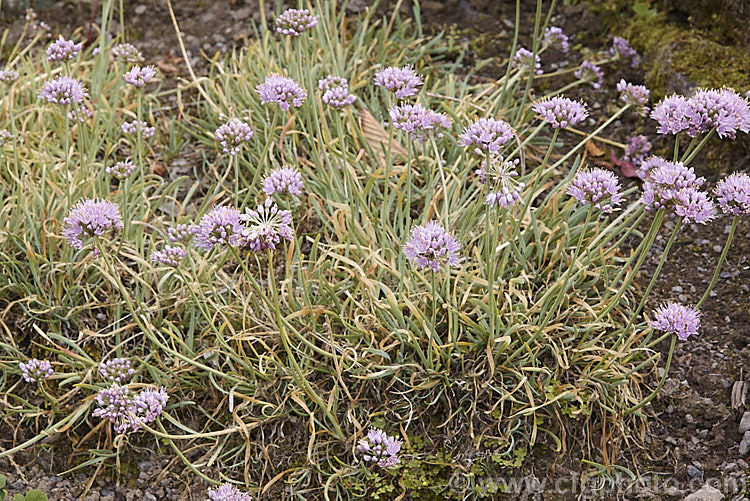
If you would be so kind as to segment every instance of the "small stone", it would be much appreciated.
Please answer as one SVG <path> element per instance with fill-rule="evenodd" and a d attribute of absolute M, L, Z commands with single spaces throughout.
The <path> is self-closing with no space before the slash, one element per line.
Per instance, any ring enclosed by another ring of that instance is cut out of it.
<path fill-rule="evenodd" d="M 134 11 L 136 15 L 143 15 L 147 10 L 147 6 L 145 5 L 139 5 L 135 7 Z"/>
<path fill-rule="evenodd" d="M 155 497 L 153 493 L 147 492 L 144 494 L 143 501 L 157 501 L 156 495 Z"/>
<path fill-rule="evenodd" d="M 676 286 L 672 287 L 672 292 L 676 293 L 677 294 L 682 293 L 684 290 L 682 286 Z"/>
<path fill-rule="evenodd" d="M 750 430 L 750 411 L 746 411 L 743 415 L 741 421 L 739 425 L 739 433 L 743 434 Z"/>
<path fill-rule="evenodd" d="M 739 455 L 745 457 L 750 451 L 750 431 L 745 432 L 742 440 L 739 445 Z"/>
<path fill-rule="evenodd" d="M 688 299 L 686 295 L 684 294 L 679 294 L 678 296 L 678 300 L 682 303 L 688 302 L 687 301 Z"/>
<path fill-rule="evenodd" d="M 692 415 L 690 414 L 686 414 L 685 416 L 685 420 L 688 424 L 692 424 L 694 421 L 694 419 Z"/>
<path fill-rule="evenodd" d="M 684 498 L 684 501 L 720 501 L 725 498 L 719 490 L 707 484 L 702 488 Z"/>
<path fill-rule="evenodd" d="M 723 248 L 722 246 L 717 244 L 718 245 L 715 245 L 711 248 L 716 252 L 720 252 L 724 249 Z"/>
<path fill-rule="evenodd" d="M 701 470 L 697 468 L 693 465 L 688 465 L 687 468 L 687 473 L 690 478 L 702 478 L 703 474 Z"/>

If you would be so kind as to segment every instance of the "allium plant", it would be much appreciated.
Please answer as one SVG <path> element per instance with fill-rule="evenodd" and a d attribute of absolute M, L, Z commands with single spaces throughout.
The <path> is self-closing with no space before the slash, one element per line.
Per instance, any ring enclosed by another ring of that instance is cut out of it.
<path fill-rule="evenodd" d="M 160 250 L 155 250 L 152 252 L 151 259 L 152 263 L 157 264 L 162 264 L 173 267 L 177 267 L 187 254 L 186 250 L 180 247 L 166 245 Z"/>
<path fill-rule="evenodd" d="M 619 179 L 611 172 L 600 168 L 595 168 L 590 170 L 585 170 L 577 173 L 567 191 L 568 194 L 578 200 L 584 205 L 590 203 L 596 208 L 601 210 L 606 213 L 612 213 L 613 207 L 621 204 L 622 198 L 620 191 Z"/>
<path fill-rule="evenodd" d="M 227 122 L 217 128 L 214 135 L 216 139 L 222 147 L 222 152 L 234 156 L 241 150 L 242 146 L 249 142 L 254 134 L 249 125 L 242 121 L 236 118 L 232 118 Z"/>
<path fill-rule="evenodd" d="M 308 9 L 286 9 L 276 20 L 276 31 L 281 34 L 294 37 L 298 37 L 305 31 L 314 28 L 317 24 L 317 18 L 311 14 Z"/>
<path fill-rule="evenodd" d="M 93 411 L 92 415 L 113 422 L 116 433 L 125 433 L 131 426 L 132 417 L 134 413 L 133 403 L 130 397 L 128 386 L 122 386 L 114 382 L 112 385 L 97 392 L 96 402 L 99 407 Z"/>
<path fill-rule="evenodd" d="M 293 236 L 291 211 L 279 209 L 275 202 L 270 198 L 266 198 L 263 204 L 259 204 L 255 210 L 248 209 L 239 217 L 244 225 L 241 235 L 240 246 L 245 246 L 254 252 L 259 252 L 265 250 L 274 250 L 282 239 L 290 241 Z"/>
<path fill-rule="evenodd" d="M 123 78 L 126 82 L 139 89 L 143 88 L 152 78 L 156 76 L 156 69 L 151 65 L 143 67 L 137 65 L 123 75 Z"/>
<path fill-rule="evenodd" d="M 651 172 L 660 167 L 668 165 L 675 165 L 675 163 L 658 156 L 651 156 L 642 161 L 642 162 L 636 171 L 637 176 L 642 180 L 649 179 Z"/>
<path fill-rule="evenodd" d="M 136 167 L 130 160 L 126 160 L 122 161 L 117 161 L 114 165 L 106 167 L 105 170 L 106 173 L 114 176 L 119 180 L 124 180 L 132 174 Z"/>
<path fill-rule="evenodd" d="M 297 197 L 301 195 L 304 187 L 301 175 L 297 170 L 292 167 L 287 166 L 275 169 L 262 181 L 264 193 L 269 197 L 275 194 L 282 194 L 286 192 Z"/>
<path fill-rule="evenodd" d="M 220 206 L 216 206 L 209 211 L 198 223 L 194 238 L 194 245 L 199 249 L 205 251 L 209 251 L 216 246 L 228 245 L 231 246 L 240 246 L 244 240 L 242 233 L 244 228 L 240 221 L 240 214 L 238 210 L 232 207 Z"/>
<path fill-rule="evenodd" d="M 442 137 L 442 131 L 450 128 L 453 122 L 444 114 L 426 109 L 420 105 L 405 104 L 392 107 L 389 111 L 392 126 L 396 129 L 402 130 L 410 134 L 412 138 L 420 142 L 424 142 L 430 135 L 438 137 Z"/>
<path fill-rule="evenodd" d="M 688 307 L 675 303 L 667 303 L 655 311 L 654 318 L 649 325 L 654 329 L 676 335 L 680 340 L 686 340 L 692 335 L 697 335 L 700 324 L 700 313 L 697 309 Z"/>
<path fill-rule="evenodd" d="M 19 73 L 13 70 L 5 69 L 0 71 L 0 82 L 7 84 L 9 84 L 15 81 L 19 78 Z"/>
<path fill-rule="evenodd" d="M 138 393 L 132 400 L 132 411 L 135 415 L 131 420 L 131 427 L 135 432 L 140 429 L 142 424 L 148 424 L 153 422 L 162 414 L 163 410 L 167 403 L 169 398 L 165 388 L 161 387 L 157 389 L 147 388 Z"/>
<path fill-rule="evenodd" d="M 647 210 L 664 208 L 669 209 L 676 203 L 677 195 L 683 190 L 690 188 L 697 189 L 704 183 L 705 179 L 695 175 L 693 168 L 685 167 L 682 163 L 664 162 L 650 170 L 643 188 L 642 200 Z"/>
<path fill-rule="evenodd" d="M 214 501 L 250 501 L 253 499 L 247 494 L 242 492 L 236 487 L 228 483 L 225 483 L 220 486 L 209 489 L 207 493 L 209 500 Z"/>
<path fill-rule="evenodd" d="M 551 124 L 553 128 L 565 128 L 569 126 L 574 126 L 587 118 L 588 114 L 584 103 L 572 100 L 562 97 L 553 97 L 544 99 L 535 103 L 532 108 L 537 113 L 547 122 Z"/>
<path fill-rule="evenodd" d="M 499 207 L 506 208 L 512 206 L 520 201 L 525 184 L 515 179 L 519 174 L 515 170 L 519 162 L 519 158 L 512 161 L 505 161 L 502 156 L 489 158 L 489 170 L 487 167 L 487 159 L 484 160 L 481 167 L 475 171 L 481 184 L 488 184 L 488 193 L 485 198 L 485 203 L 491 207 L 495 205 Z"/>
<path fill-rule="evenodd" d="M 381 70 L 376 73 L 375 80 L 375 85 L 383 87 L 389 91 L 394 92 L 396 98 L 401 100 L 414 95 L 418 94 L 418 89 L 423 83 L 422 78 L 416 74 L 414 70 L 408 66 L 401 67 L 403 68 L 389 67 Z"/>
<path fill-rule="evenodd" d="M 514 67 L 522 71 L 531 71 L 540 76 L 543 72 L 541 68 L 541 60 L 538 54 L 535 54 L 521 46 L 516 52 L 513 59 L 513 63 Z"/>
<path fill-rule="evenodd" d="M 651 150 L 652 146 L 647 137 L 643 135 L 636 135 L 626 138 L 626 147 L 623 159 L 633 164 L 637 167 L 640 166 L 643 161 Z M 646 177 L 639 174 L 637 175 L 642 178 Z M 637 173 L 641 171 L 638 169 Z"/>
<path fill-rule="evenodd" d="M 142 63 L 144 60 L 142 53 L 133 45 L 129 43 L 122 43 L 112 47 L 111 52 L 112 57 L 118 61 L 128 63 L 135 64 Z"/>
<path fill-rule="evenodd" d="M 0 129 L 0 146 L 2 146 L 9 143 L 13 140 L 14 137 L 12 133 L 6 129 Z"/>
<path fill-rule="evenodd" d="M 644 85 L 634 85 L 622 79 L 617 85 L 617 89 L 620 93 L 620 100 L 634 107 L 639 115 L 646 116 L 649 111 L 647 104 L 649 96 L 649 91 Z"/>
<path fill-rule="evenodd" d="M 137 135 L 139 130 L 139 121 L 135 120 L 133 121 L 125 121 L 121 124 L 121 128 L 123 133 L 131 135 Z M 149 126 L 147 122 L 143 121 L 140 121 L 140 128 L 141 136 L 146 139 L 149 139 L 153 137 L 155 132 L 155 127 Z"/>
<path fill-rule="evenodd" d="M 686 113 L 690 123 L 688 133 L 692 138 L 698 134 L 706 132 L 712 127 L 716 128 L 717 135 L 721 138 L 727 137 L 734 139 L 738 130 L 746 133 L 750 132 L 750 105 L 747 100 L 741 97 L 731 89 L 700 89 L 688 100 L 689 108 Z"/>
<path fill-rule="evenodd" d="M 618 55 L 624 59 L 630 59 L 630 67 L 633 68 L 637 67 L 640 61 L 640 57 L 634 49 L 632 48 L 627 40 L 618 36 L 614 36 L 613 43 L 610 52 L 613 56 Z"/>
<path fill-rule="evenodd" d="M 83 46 L 82 42 L 77 44 L 71 40 L 66 40 L 60 35 L 58 39 L 50 44 L 46 50 L 46 55 L 51 62 L 72 60 L 79 54 Z"/>
<path fill-rule="evenodd" d="M 278 75 L 268 75 L 264 82 L 256 87 L 256 92 L 259 94 L 262 104 L 271 103 L 276 103 L 280 109 L 285 111 L 289 110 L 291 106 L 300 107 L 307 96 L 307 92 L 298 84 L 290 78 Z"/>
<path fill-rule="evenodd" d="M 733 173 L 719 182 L 714 190 L 719 206 L 723 213 L 737 216 L 750 214 L 750 175 L 743 173 Z"/>
<path fill-rule="evenodd" d="M 80 104 L 74 107 L 71 107 L 67 114 L 69 120 L 77 122 L 82 124 L 86 122 L 93 117 L 93 111 L 84 104 Z"/>
<path fill-rule="evenodd" d="M 198 231 L 198 226 L 191 223 L 181 223 L 168 228 L 167 232 L 169 241 L 173 243 L 181 242 L 182 243 L 188 243 Z"/>
<path fill-rule="evenodd" d="M 574 72 L 574 76 L 586 82 L 590 82 L 594 89 L 600 89 L 603 83 L 603 71 L 594 63 L 590 61 L 583 61 L 580 66 L 579 69 Z"/>
<path fill-rule="evenodd" d="M 111 382 L 119 384 L 127 383 L 129 379 L 133 376 L 135 371 L 132 367 L 131 361 L 127 358 L 120 357 L 105 362 L 101 362 L 99 368 L 100 375 L 105 379 Z"/>
<path fill-rule="evenodd" d="M 333 76 L 329 76 L 318 81 L 318 88 L 323 92 L 322 101 L 327 105 L 337 109 L 341 109 L 351 105 L 356 101 L 357 97 L 350 93 L 347 80 L 341 77 Z"/>
<path fill-rule="evenodd" d="M 567 54 L 569 50 L 569 37 L 563 33 L 561 28 L 552 26 L 545 29 L 545 33 L 542 41 L 543 47 L 559 47 L 562 53 Z"/>
<path fill-rule="evenodd" d="M 403 252 L 406 258 L 413 262 L 418 268 L 427 268 L 437 273 L 443 266 L 456 267 L 460 265 L 460 258 L 458 254 L 461 244 L 453 237 L 436 221 L 430 221 L 422 225 L 413 228 L 410 236 L 403 246 Z"/>
<path fill-rule="evenodd" d="M 72 103 L 79 104 L 83 103 L 84 99 L 88 97 L 88 93 L 82 83 L 70 77 L 63 75 L 56 78 L 45 83 L 41 91 L 39 92 L 38 97 L 54 104 L 63 105 L 68 105 Z"/>
<path fill-rule="evenodd" d="M 361 453 L 364 461 L 369 462 L 373 462 L 383 468 L 394 466 L 400 462 L 397 456 L 400 451 L 403 441 L 396 439 L 396 437 L 388 436 L 381 429 L 371 428 L 366 437 L 361 439 L 357 446 L 357 451 Z"/>
<path fill-rule="evenodd" d="M 35 358 L 25 363 L 19 363 L 19 367 L 22 373 L 22 377 L 26 382 L 31 383 L 50 378 L 54 372 L 49 361 L 47 360 L 39 360 Z"/>
<path fill-rule="evenodd" d="M 658 122 L 657 131 L 660 134 L 676 134 L 687 129 L 690 121 L 687 115 L 689 110 L 689 105 L 687 99 L 680 95 L 672 95 L 663 99 L 655 106 L 651 112 L 650 117 Z"/>
<path fill-rule="evenodd" d="M 108 233 L 112 233 L 123 228 L 123 221 L 118 206 L 111 202 L 106 200 L 82 199 L 70 211 L 64 222 L 63 235 L 72 247 L 79 250 L 83 249 L 85 239 L 95 239 L 103 236 Z M 98 256 L 98 249 L 94 249 L 94 257 Z"/>
<path fill-rule="evenodd" d="M 482 118 L 467 127 L 466 127 L 458 143 L 465 147 L 474 146 L 475 153 L 482 155 L 490 154 L 493 155 L 499 155 L 504 145 L 513 138 L 515 133 L 512 127 L 506 121 L 489 118 Z"/>

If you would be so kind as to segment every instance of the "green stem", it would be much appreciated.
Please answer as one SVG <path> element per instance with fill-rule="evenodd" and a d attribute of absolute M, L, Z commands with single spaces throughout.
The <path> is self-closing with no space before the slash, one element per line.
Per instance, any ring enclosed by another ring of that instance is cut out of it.
<path fill-rule="evenodd" d="M 733 219 L 731 228 L 721 255 L 716 267 L 711 281 L 708 287 L 699 301 L 696 305 L 696 308 L 700 308 L 706 300 L 713 289 L 719 277 L 721 269 L 726 258 L 729 249 L 735 235 L 739 219 L 739 215 L 735 215 Z"/>
<path fill-rule="evenodd" d="M 686 166 L 690 164 L 690 163 L 701 150 L 705 145 L 716 130 L 716 128 L 712 128 L 706 135 L 698 145 L 690 152 L 686 151 L 687 157 L 683 156 L 682 163 Z"/>
<path fill-rule="evenodd" d="M 675 347 L 677 336 L 673 334 L 669 350 L 666 364 L 663 375 L 659 383 L 652 393 L 645 399 L 638 404 L 630 408 L 625 411 L 626 416 L 635 412 L 653 400 L 653 399 L 661 389 L 668 375 Z"/>

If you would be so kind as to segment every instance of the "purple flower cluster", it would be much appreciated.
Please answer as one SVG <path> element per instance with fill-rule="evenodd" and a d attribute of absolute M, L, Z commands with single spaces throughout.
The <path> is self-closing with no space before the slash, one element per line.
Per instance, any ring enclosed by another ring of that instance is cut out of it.
<path fill-rule="evenodd" d="M 577 173 L 567 191 L 567 194 L 577 199 L 584 205 L 591 203 L 596 208 L 601 210 L 606 213 L 611 213 L 613 210 L 613 206 L 619 205 L 622 200 L 620 189 L 619 180 L 612 172 L 599 168 L 594 169 L 581 171 Z"/>
<path fill-rule="evenodd" d="M 124 121 L 121 126 L 123 133 L 133 135 L 137 135 L 139 129 L 139 125 L 137 119 L 132 121 Z M 142 121 L 140 123 L 140 128 L 143 139 L 149 139 L 153 137 L 155 132 L 155 127 L 148 126 L 148 122 Z"/>
<path fill-rule="evenodd" d="M 522 71 L 533 69 L 536 74 L 542 74 L 543 72 L 541 68 L 541 60 L 538 54 L 535 54 L 521 46 L 516 52 L 513 59 L 513 66 Z"/>
<path fill-rule="evenodd" d="M 699 134 L 706 132 L 711 128 L 716 128 L 719 137 L 729 137 L 734 139 L 738 130 L 746 133 L 750 132 L 750 103 L 732 90 L 724 88 L 719 90 L 711 89 L 700 89 L 689 99 L 679 95 L 674 95 L 663 99 L 652 111 L 651 117 L 659 123 L 657 130 L 660 134 L 675 134 L 684 131 L 691 137 L 695 137 Z"/>
<path fill-rule="evenodd" d="M 422 142 L 426 140 L 427 136 L 431 134 L 442 138 L 442 129 L 450 129 L 452 122 L 447 115 L 426 109 L 420 105 L 405 104 L 392 107 L 389 111 L 391 122 L 394 128 L 402 130 L 408 133 L 416 140 Z"/>
<path fill-rule="evenodd" d="M 634 85 L 622 79 L 617 85 L 617 90 L 621 93 L 620 96 L 621 101 L 634 107 L 637 111 L 639 115 L 644 116 L 648 113 L 649 109 L 646 105 L 649 97 L 649 91 L 644 85 Z"/>
<path fill-rule="evenodd" d="M 103 236 L 106 232 L 113 232 L 124 227 L 118 206 L 106 200 L 81 199 L 72 209 L 64 221 L 63 235 L 73 248 L 81 250 L 84 245 L 82 238 L 90 237 L 95 238 Z M 94 249 L 94 255 L 98 256 L 98 249 Z"/>
<path fill-rule="evenodd" d="M 348 83 L 347 80 L 341 77 L 333 76 L 329 76 L 318 81 L 318 88 L 323 92 L 322 101 L 326 104 L 337 109 L 341 109 L 354 103 L 357 97 L 349 93 Z"/>
<path fill-rule="evenodd" d="M 216 129 L 215 134 L 215 139 L 219 142 L 222 147 L 222 152 L 235 156 L 240 151 L 242 146 L 250 141 L 254 133 L 248 124 L 236 118 L 232 118 L 227 122 Z"/>
<path fill-rule="evenodd" d="M 164 387 L 157 390 L 149 389 L 143 390 L 132 398 L 128 387 L 114 383 L 109 387 L 99 391 L 96 398 L 98 408 L 93 411 L 93 416 L 102 418 L 114 423 L 114 430 L 118 433 L 134 432 L 140 430 L 142 425 L 153 422 L 162 412 L 168 400 L 168 395 Z"/>
<path fill-rule="evenodd" d="M 251 501 L 251 497 L 247 494 L 242 492 L 234 486 L 228 483 L 225 483 L 220 486 L 209 490 L 207 492 L 209 500 L 214 501 Z"/>
<path fill-rule="evenodd" d="M 132 174 L 136 167 L 130 160 L 116 162 L 113 166 L 106 167 L 105 172 L 114 176 L 119 180 L 123 180 Z"/>
<path fill-rule="evenodd" d="M 105 362 L 101 362 L 99 368 L 99 372 L 102 377 L 107 380 L 114 383 L 121 384 L 131 378 L 134 373 L 134 369 L 132 369 L 130 360 L 126 358 L 116 358 Z"/>
<path fill-rule="evenodd" d="M 404 441 L 398 440 L 394 437 L 387 436 L 381 429 L 371 428 L 366 437 L 361 439 L 357 446 L 357 450 L 363 454 L 363 460 L 369 462 L 374 462 L 383 468 L 393 466 L 400 462 L 397 456 Z"/>
<path fill-rule="evenodd" d="M 6 144 L 11 142 L 13 138 L 14 137 L 12 133 L 6 129 L 0 129 L 0 147 L 5 145 Z"/>
<path fill-rule="evenodd" d="M 256 88 L 256 92 L 259 94 L 262 104 L 276 102 L 280 108 L 285 111 L 289 110 L 291 106 L 300 107 L 307 96 L 306 91 L 292 79 L 278 75 L 268 75 L 263 84 L 259 84 Z"/>
<path fill-rule="evenodd" d="M 52 376 L 53 370 L 49 361 L 47 360 L 39 360 L 34 358 L 29 360 L 27 363 L 19 363 L 19 367 L 22 373 L 22 378 L 29 383 L 33 383 L 43 379 L 47 379 Z"/>
<path fill-rule="evenodd" d="M 559 45 L 561 52 L 566 53 L 569 51 L 569 38 L 563 32 L 561 28 L 555 26 L 546 28 L 542 43 L 544 47 L 555 47 Z"/>
<path fill-rule="evenodd" d="M 502 148 L 515 134 L 513 129 L 506 121 L 486 118 L 482 118 L 467 127 L 460 138 L 459 143 L 463 146 L 474 146 L 474 152 L 481 155 L 489 153 L 493 155 L 499 155 Z"/>
<path fill-rule="evenodd" d="M 192 239 L 198 230 L 198 226 L 194 224 L 181 223 L 167 229 L 169 242 L 175 243 L 180 242 L 185 243 Z"/>
<path fill-rule="evenodd" d="M 403 68 L 389 67 L 377 72 L 375 78 L 375 85 L 383 87 L 390 91 L 395 92 L 396 99 L 403 99 L 417 94 L 419 88 L 423 83 L 422 78 L 416 74 L 414 70 L 408 66 L 401 67 Z"/>
<path fill-rule="evenodd" d="M 111 48 L 111 55 L 117 60 L 123 62 L 134 64 L 141 63 L 144 59 L 142 53 L 134 45 L 127 43 L 121 43 Z"/>
<path fill-rule="evenodd" d="M 403 251 L 406 258 L 414 262 L 418 268 L 428 268 L 435 272 L 439 271 L 441 267 L 446 264 L 450 267 L 458 267 L 460 260 L 458 252 L 461 246 L 437 221 L 430 221 L 422 225 L 413 228 L 410 236 L 403 246 Z"/>
<path fill-rule="evenodd" d="M 572 100 L 562 97 L 553 97 L 541 100 L 534 104 L 532 108 L 536 112 L 547 122 L 551 124 L 553 128 L 563 128 L 576 125 L 589 116 L 584 103 Z"/>
<path fill-rule="evenodd" d="M 85 98 L 89 96 L 84 86 L 79 81 L 66 76 L 60 76 L 52 80 L 46 82 L 39 94 L 38 97 L 54 104 L 67 105 L 72 103 L 81 104 Z"/>
<path fill-rule="evenodd" d="M 637 166 L 641 164 L 651 150 L 652 146 L 647 137 L 643 135 L 637 135 L 626 138 L 626 147 L 623 159 Z"/>
<path fill-rule="evenodd" d="M 610 54 L 614 56 L 618 55 L 623 58 L 630 59 L 630 64 L 631 68 L 635 68 L 639 64 L 640 58 L 636 51 L 632 48 L 627 40 L 621 37 L 615 36 L 613 40 L 613 44 L 610 50 Z"/>
<path fill-rule="evenodd" d="M 705 179 L 696 177 L 692 168 L 687 168 L 681 163 L 675 163 L 665 161 L 662 165 L 653 168 L 648 174 L 643 188 L 642 201 L 645 205 L 646 210 L 657 209 L 672 209 L 687 222 L 691 221 L 703 224 L 715 217 L 715 210 L 713 204 L 704 193 L 697 190 L 703 183 Z"/>
<path fill-rule="evenodd" d="M 67 114 L 70 121 L 81 123 L 86 123 L 86 121 L 93 117 L 93 111 L 88 108 L 85 104 L 80 104 L 70 109 Z"/>
<path fill-rule="evenodd" d="M 303 184 L 301 174 L 292 167 L 287 166 L 275 169 L 262 181 L 264 193 L 269 197 L 276 193 L 280 194 L 287 192 L 294 196 L 300 196 L 304 187 Z"/>
<path fill-rule="evenodd" d="M 733 173 L 719 182 L 715 188 L 714 192 L 717 198 L 720 207 L 723 212 L 727 214 L 738 215 L 745 215 L 750 214 L 750 175 L 743 173 Z"/>
<path fill-rule="evenodd" d="M 700 313 L 697 309 L 688 307 L 675 303 L 668 303 L 657 309 L 654 315 L 654 320 L 650 322 L 650 326 L 654 329 L 677 335 L 678 339 L 685 340 L 692 335 L 697 335 L 700 324 Z"/>
<path fill-rule="evenodd" d="M 242 238 L 241 245 L 249 247 L 254 252 L 259 252 L 268 249 L 274 250 L 282 238 L 286 240 L 292 240 L 293 236 L 291 211 L 281 210 L 271 198 L 266 198 L 263 204 L 259 204 L 255 210 L 249 209 L 239 217 L 245 225 L 242 231 Z"/>
<path fill-rule="evenodd" d="M 50 62 L 70 60 L 76 57 L 80 52 L 84 44 L 80 43 L 76 44 L 71 40 L 67 40 L 60 36 L 59 36 L 58 40 L 50 44 L 46 50 L 46 54 Z"/>
<path fill-rule="evenodd" d="M 281 34 L 296 37 L 300 36 L 302 32 L 311 29 L 317 25 L 317 18 L 309 13 L 309 9 L 286 9 L 276 20 L 276 31 Z"/>
<path fill-rule="evenodd" d="M 177 267 L 187 254 L 186 250 L 182 248 L 168 245 L 165 245 L 161 251 L 155 250 L 152 252 L 151 261 L 156 264 L 158 263 L 173 267 Z"/>
<path fill-rule="evenodd" d="M 139 89 L 144 87 L 156 74 L 156 70 L 152 65 L 144 67 L 137 65 L 123 75 L 123 79 L 128 83 Z"/>
<path fill-rule="evenodd" d="M 200 221 L 195 232 L 195 246 L 200 249 L 205 251 L 209 251 L 217 245 L 241 246 L 243 226 L 240 221 L 240 214 L 238 210 L 232 207 L 220 206 L 214 206 Z"/>
<path fill-rule="evenodd" d="M 0 82 L 5 83 L 11 83 L 15 81 L 20 77 L 19 73 L 13 70 L 0 70 Z"/>
<path fill-rule="evenodd" d="M 515 169 L 519 162 L 519 158 L 513 161 L 505 161 L 502 156 L 494 157 L 493 155 L 490 159 L 489 169 L 487 166 L 487 159 L 483 161 L 482 165 L 476 172 L 480 182 L 489 185 L 489 191 L 485 199 L 485 203 L 491 207 L 497 205 L 500 207 L 508 207 L 517 203 L 520 201 L 525 184 L 514 179 L 518 174 Z"/>
<path fill-rule="evenodd" d="M 600 89 L 603 82 L 603 72 L 596 64 L 589 61 L 583 61 L 579 69 L 574 72 L 574 76 L 584 81 L 591 82 L 594 89 Z"/>
<path fill-rule="evenodd" d="M 651 179 L 651 172 L 658 168 L 663 166 L 670 165 L 674 166 L 676 164 L 658 156 L 652 156 L 647 158 L 643 161 L 639 167 L 636 172 L 637 176 L 642 180 Z"/>

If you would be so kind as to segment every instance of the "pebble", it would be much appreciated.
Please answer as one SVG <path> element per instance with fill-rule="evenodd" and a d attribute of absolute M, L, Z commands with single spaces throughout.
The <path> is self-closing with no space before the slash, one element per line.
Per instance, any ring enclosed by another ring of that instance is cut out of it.
<path fill-rule="evenodd" d="M 682 286 L 675 286 L 673 287 L 672 288 L 672 292 L 679 294 L 683 292 L 684 290 Z"/>
<path fill-rule="evenodd" d="M 750 430 L 750 411 L 746 411 L 743 415 L 741 421 L 739 425 L 739 433 L 743 434 Z"/>
<path fill-rule="evenodd" d="M 721 252 L 723 250 L 723 246 L 717 244 L 712 247 L 715 252 Z"/>
<path fill-rule="evenodd" d="M 692 415 L 690 414 L 686 414 L 685 416 L 685 420 L 688 424 L 692 424 L 694 421 L 694 419 Z"/>
<path fill-rule="evenodd" d="M 687 466 L 687 473 L 690 478 L 702 478 L 703 474 L 703 473 L 698 467 L 697 469 L 693 464 Z"/>
<path fill-rule="evenodd" d="M 693 493 L 684 498 L 684 501 L 720 501 L 725 498 L 722 493 L 717 489 L 707 484 L 702 488 L 700 490 Z"/>
<path fill-rule="evenodd" d="M 142 15 L 147 12 L 148 7 L 145 5 L 139 5 L 135 7 L 134 11 L 136 15 Z"/>
<path fill-rule="evenodd" d="M 739 445 L 739 455 L 745 457 L 750 451 L 750 431 L 745 432 L 742 440 Z"/>
<path fill-rule="evenodd" d="M 157 501 L 156 495 L 155 497 L 153 493 L 147 492 L 144 494 L 143 501 Z"/>
<path fill-rule="evenodd" d="M 688 302 L 687 301 L 688 299 L 686 295 L 684 294 L 679 294 L 678 296 L 678 300 L 682 303 Z"/>

